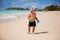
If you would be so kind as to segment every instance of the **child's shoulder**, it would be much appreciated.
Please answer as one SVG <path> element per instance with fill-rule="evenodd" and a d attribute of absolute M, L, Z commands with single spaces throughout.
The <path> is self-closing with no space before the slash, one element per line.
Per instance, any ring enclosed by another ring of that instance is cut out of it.
<path fill-rule="evenodd" d="M 31 13 L 28 14 L 31 15 Z"/>

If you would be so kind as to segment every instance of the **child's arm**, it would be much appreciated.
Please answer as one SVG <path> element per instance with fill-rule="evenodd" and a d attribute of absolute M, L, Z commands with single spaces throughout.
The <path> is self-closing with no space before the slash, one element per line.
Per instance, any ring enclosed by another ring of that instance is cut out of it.
<path fill-rule="evenodd" d="M 28 16 L 28 20 L 30 17 L 30 13 Z"/>
<path fill-rule="evenodd" d="M 38 20 L 37 16 L 35 16 L 36 20 Z M 35 13 L 35 15 L 36 15 L 36 14 Z"/>
<path fill-rule="evenodd" d="M 36 15 L 36 20 L 38 20 L 37 16 Z"/>
<path fill-rule="evenodd" d="M 36 19 L 37 20 L 38 20 L 37 16 Z"/>
<path fill-rule="evenodd" d="M 38 18 L 36 16 L 37 23 L 39 23 L 40 22 Z"/>

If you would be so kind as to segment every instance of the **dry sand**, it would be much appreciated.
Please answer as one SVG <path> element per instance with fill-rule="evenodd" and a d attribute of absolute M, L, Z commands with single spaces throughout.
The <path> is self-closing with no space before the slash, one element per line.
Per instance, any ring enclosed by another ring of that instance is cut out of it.
<path fill-rule="evenodd" d="M 40 22 L 41 23 L 37 24 L 35 32 L 35 34 L 27 34 L 27 27 L 28 23 L 27 19 L 27 15 L 24 15 L 20 18 L 18 18 L 14 20 L 2 22 L 0 22 L 0 40 L 60 40 L 60 11 L 50 11 L 48 12 L 42 12 L 39 14 L 37 14 L 38 19 L 39 17 Z"/>

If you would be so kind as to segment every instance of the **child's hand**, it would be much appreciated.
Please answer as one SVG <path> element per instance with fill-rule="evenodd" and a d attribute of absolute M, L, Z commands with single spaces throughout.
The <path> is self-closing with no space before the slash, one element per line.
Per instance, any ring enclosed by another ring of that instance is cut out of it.
<path fill-rule="evenodd" d="M 38 23 L 41 21 L 37 20 L 37 24 Z"/>

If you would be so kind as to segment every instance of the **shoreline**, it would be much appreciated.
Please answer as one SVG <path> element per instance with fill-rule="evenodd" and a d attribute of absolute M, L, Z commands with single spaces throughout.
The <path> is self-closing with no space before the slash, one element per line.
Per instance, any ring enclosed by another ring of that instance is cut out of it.
<path fill-rule="evenodd" d="M 14 20 L 14 19 L 18 19 L 18 18 L 24 18 L 24 16 L 26 17 L 26 16 L 28 16 L 29 11 L 27 14 L 21 14 L 21 13 L 18 13 L 18 14 L 2 14 L 0 15 L 0 23 L 2 21 L 3 22 L 5 20 L 6 22 L 7 20 Z M 47 11 L 46 13 L 45 11 L 37 12 L 38 14 L 37 14 L 38 17 L 39 15 L 43 14 L 43 15 L 46 14 L 46 15 L 52 14 L 53 15 L 54 14 L 54 15 L 58 15 L 60 11 Z M 48 14 L 48 13 L 50 13 Z M 54 13 L 55 13 L 55 14 Z"/>

